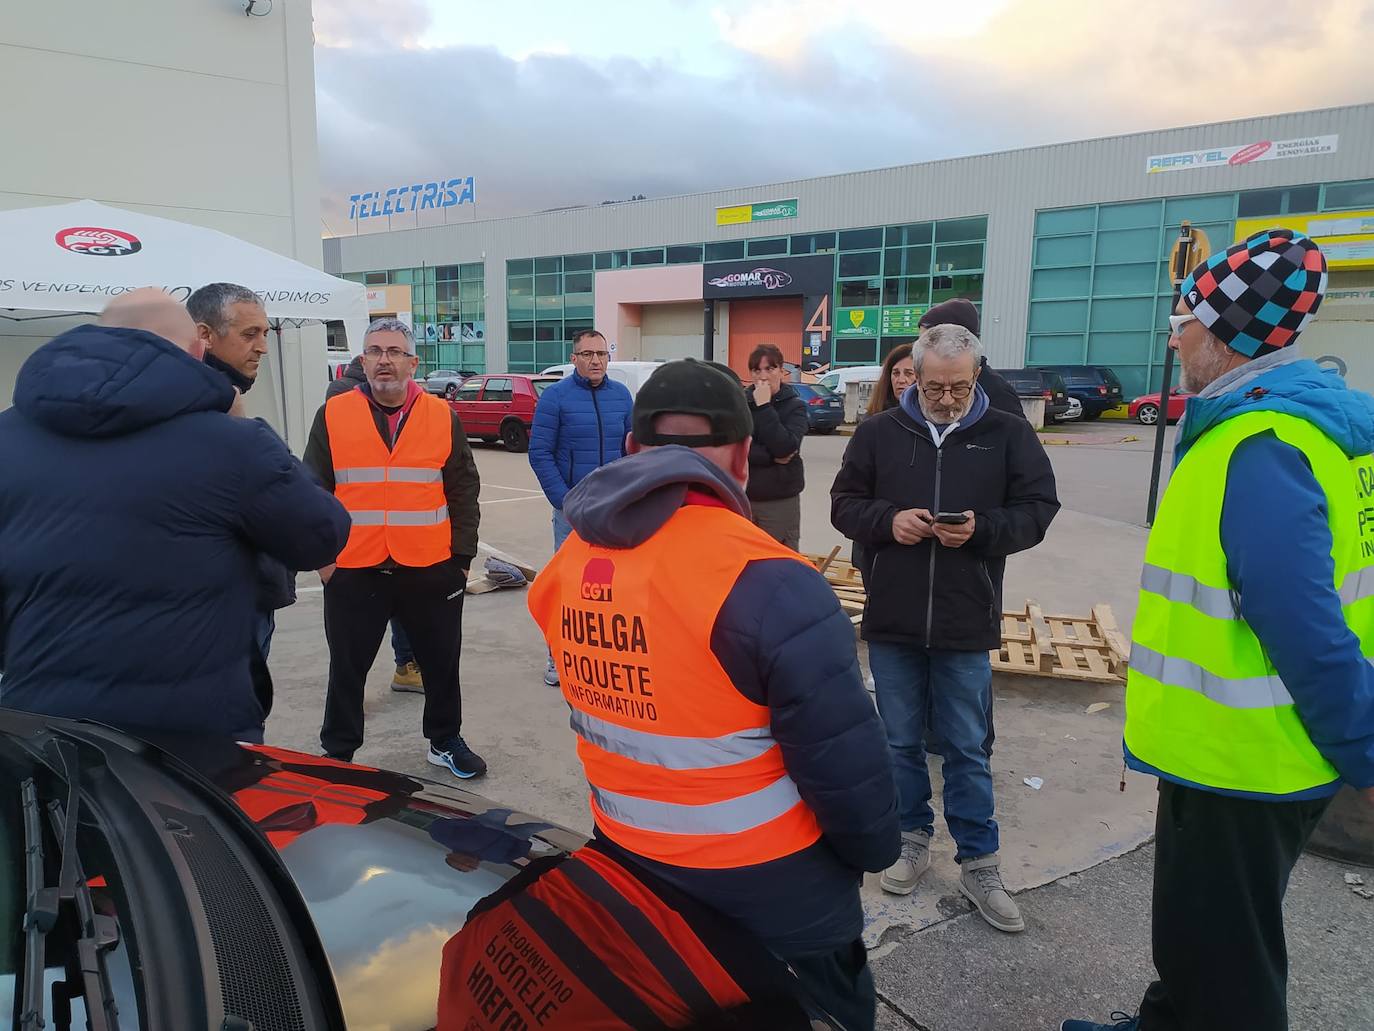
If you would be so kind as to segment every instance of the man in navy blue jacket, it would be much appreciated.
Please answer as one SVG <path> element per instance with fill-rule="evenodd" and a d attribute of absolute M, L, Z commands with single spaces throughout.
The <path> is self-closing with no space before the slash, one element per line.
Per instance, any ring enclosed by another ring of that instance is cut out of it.
<path fill-rule="evenodd" d="M 202 364 L 194 324 L 183 308 L 158 289 L 128 293 L 108 306 L 99 323 L 70 330 L 34 352 L 19 371 L 12 408 L 0 416 L 0 705 L 63 717 L 92 719 L 117 726 L 218 734 L 261 741 L 264 712 L 254 694 L 250 671 L 256 592 L 256 553 L 265 552 L 290 568 L 309 569 L 330 563 L 348 540 L 349 518 L 342 505 L 319 487 L 271 429 L 257 422 L 228 416 L 236 392 L 223 376 Z"/>
<path fill-rule="evenodd" d="M 596 330 L 583 330 L 574 337 L 572 355 L 575 367 L 572 374 L 544 391 L 537 404 L 528 449 L 528 459 L 553 510 L 552 523 L 555 552 L 572 531 L 562 509 L 567 492 L 591 472 L 622 457 L 631 425 L 632 397 L 627 387 L 608 376 L 609 351 L 604 336 Z M 546 666 L 545 683 L 552 688 L 559 684 L 557 671 L 551 655 Z"/>
<path fill-rule="evenodd" d="M 900 844 L 892 766 L 879 718 L 863 686 L 852 627 L 826 582 L 811 566 L 793 559 L 769 558 L 749 561 L 728 591 L 712 626 L 708 646 L 733 687 L 747 700 L 768 710 L 770 734 L 780 748 L 786 771 L 823 831 L 820 840 L 787 856 L 747 866 L 713 868 L 673 865 L 626 852 L 597 829 L 604 846 L 736 921 L 789 962 L 809 991 L 849 1028 L 873 1027 L 875 995 L 861 937 L 863 918 L 859 889 L 864 871 L 881 871 L 898 857 Z M 683 505 L 709 504 L 749 517 L 750 509 L 744 489 L 752 423 L 738 379 L 690 360 L 664 364 L 641 389 L 639 404 L 646 429 L 704 443 L 645 447 L 646 430 L 635 427 L 635 455 L 594 473 L 568 494 L 566 512 L 580 539 L 598 547 L 632 550 L 655 536 Z M 714 433 L 734 442 L 723 446 L 706 444 Z"/>

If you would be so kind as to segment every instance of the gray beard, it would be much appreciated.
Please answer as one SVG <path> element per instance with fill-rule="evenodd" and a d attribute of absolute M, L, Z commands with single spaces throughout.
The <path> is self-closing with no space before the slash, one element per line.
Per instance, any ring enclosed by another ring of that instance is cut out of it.
<path fill-rule="evenodd" d="M 970 393 L 969 398 L 950 414 L 938 411 L 933 405 L 929 403 L 923 394 L 918 392 L 918 398 L 920 409 L 928 421 L 943 425 L 955 422 L 963 418 L 971 408 L 974 395 Z"/>
<path fill-rule="evenodd" d="M 394 407 L 404 403 L 407 395 L 407 385 L 403 383 L 396 387 L 388 386 L 380 389 L 374 384 L 370 384 L 374 399 L 385 407 Z"/>

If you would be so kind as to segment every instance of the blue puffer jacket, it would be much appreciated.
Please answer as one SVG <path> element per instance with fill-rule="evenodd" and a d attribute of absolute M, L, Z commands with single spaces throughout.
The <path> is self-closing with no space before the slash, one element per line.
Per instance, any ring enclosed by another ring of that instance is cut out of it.
<path fill-rule="evenodd" d="M 264 551 L 291 569 L 313 569 L 332 562 L 348 538 L 349 517 L 338 501 L 319 487 L 271 429 L 256 420 L 226 416 L 234 394 L 227 380 L 158 336 L 140 330 L 85 326 L 63 334 L 35 352 L 18 373 L 13 406 L 0 417 L 0 705 L 58 716 L 91 719 L 122 727 L 228 734 L 251 730 L 264 719 L 251 684 L 249 667 L 256 592 L 255 555 Z"/>
<path fill-rule="evenodd" d="M 551 505 L 561 511 L 566 493 L 590 472 L 623 456 L 626 437 L 631 429 L 632 397 L 627 387 L 607 376 L 596 388 L 581 374 L 575 372 L 547 388 L 539 399 L 533 421 L 528 452 L 529 461 Z"/>

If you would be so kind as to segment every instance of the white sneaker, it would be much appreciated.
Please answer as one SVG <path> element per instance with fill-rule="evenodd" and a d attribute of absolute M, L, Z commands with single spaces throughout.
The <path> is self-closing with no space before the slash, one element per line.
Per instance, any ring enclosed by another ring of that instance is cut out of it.
<path fill-rule="evenodd" d="M 1024 930 L 1025 924 L 1018 907 L 1004 887 L 1000 874 L 999 858 L 994 854 L 961 863 L 960 890 L 975 906 L 986 921 L 995 928 L 1007 932 L 1019 932 Z"/>
<path fill-rule="evenodd" d="M 552 659 L 550 659 L 547 664 L 544 676 L 544 683 L 551 688 L 555 688 L 559 686 L 560 682 L 557 670 Z"/>
<path fill-rule="evenodd" d="M 930 867 L 930 836 L 923 831 L 902 832 L 901 854 L 897 861 L 881 874 L 880 887 L 891 894 L 908 895 L 913 891 L 918 881 Z"/>

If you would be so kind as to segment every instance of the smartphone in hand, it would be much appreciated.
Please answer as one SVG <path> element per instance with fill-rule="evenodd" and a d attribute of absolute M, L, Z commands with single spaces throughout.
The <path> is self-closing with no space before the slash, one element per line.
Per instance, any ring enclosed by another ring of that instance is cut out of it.
<path fill-rule="evenodd" d="M 960 525 L 967 523 L 969 518 L 967 514 L 963 512 L 940 512 L 935 515 L 934 522 L 943 524 Z"/>

